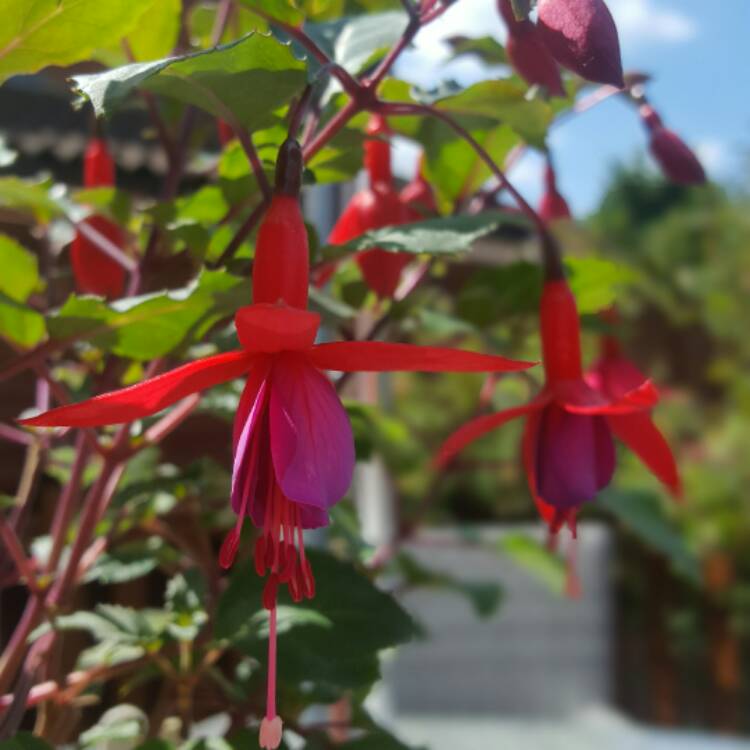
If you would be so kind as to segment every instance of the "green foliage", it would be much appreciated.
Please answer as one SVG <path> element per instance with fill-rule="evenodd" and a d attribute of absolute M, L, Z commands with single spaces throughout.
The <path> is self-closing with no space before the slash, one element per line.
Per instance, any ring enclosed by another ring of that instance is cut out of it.
<path fill-rule="evenodd" d="M 196 281 L 184 289 L 124 299 L 110 305 L 97 298 L 71 295 L 63 306 L 47 322 L 50 338 L 58 340 L 73 339 L 86 341 L 106 351 L 138 360 L 146 360 L 169 353 L 200 339 L 209 328 L 220 319 L 230 316 L 239 306 L 249 301 L 245 282 L 222 271 L 204 271 Z"/>
<path fill-rule="evenodd" d="M 0 32 L 0 83 L 11 75 L 35 72 L 48 65 L 65 65 L 84 60 L 96 49 L 118 41 L 135 28 L 153 0 L 110 0 L 104 3 L 99 0 L 35 0 L 31 3 L 14 0 L 0 0 L 0 15 L 3 19 L 3 26 Z M 90 32 L 96 28 L 96 35 Z"/>
<path fill-rule="evenodd" d="M 105 115 L 121 104 L 134 89 L 143 88 L 187 104 L 195 105 L 216 116 L 251 129 L 266 127 L 279 120 L 276 112 L 303 86 L 305 64 L 294 56 L 290 48 L 272 37 L 257 33 L 252 33 L 237 41 L 211 50 L 180 57 L 128 65 L 101 73 L 75 76 L 73 80 L 77 89 L 90 100 L 97 114 Z M 245 95 L 248 90 L 254 92 L 252 97 Z"/>
<path fill-rule="evenodd" d="M 294 682 L 310 681 L 328 689 L 355 688 L 370 685 L 379 675 L 378 652 L 408 641 L 420 633 L 417 625 L 392 597 L 376 588 L 374 584 L 352 566 L 318 550 L 308 550 L 307 555 L 315 572 L 317 592 L 315 598 L 299 605 L 281 607 L 278 614 L 279 640 L 279 673 L 282 679 Z M 261 659 L 266 652 L 265 633 L 266 612 L 259 607 L 264 583 L 249 567 L 237 565 L 234 570 L 229 587 L 221 599 L 216 617 L 215 633 L 217 638 L 234 642 L 245 654 Z M 282 597 L 281 602 L 285 605 L 289 602 Z"/>

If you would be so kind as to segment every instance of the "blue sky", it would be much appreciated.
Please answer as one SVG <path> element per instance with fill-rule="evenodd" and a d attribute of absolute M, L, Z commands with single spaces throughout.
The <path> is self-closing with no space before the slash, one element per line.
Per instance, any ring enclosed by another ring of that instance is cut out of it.
<path fill-rule="evenodd" d="M 647 72 L 654 77 L 647 94 L 668 126 L 680 133 L 699 154 L 711 178 L 720 182 L 749 184 L 750 153 L 750 0 L 607 0 L 618 25 L 625 69 Z M 634 110 L 626 103 L 613 99 L 566 123 L 554 132 L 550 141 L 559 173 L 560 185 L 576 214 L 583 215 L 597 207 L 614 163 L 630 161 L 646 154 L 644 131 Z M 490 33 L 502 40 L 505 32 L 497 15 L 495 0 L 462 0 L 418 36 L 414 50 L 405 55 L 396 72 L 403 78 L 428 87 L 450 77 L 466 85 L 489 75 L 477 60 L 468 57 L 445 66 L 447 51 L 440 39 L 453 35 L 482 36 Z M 526 196 L 535 201 L 539 194 L 541 160 L 532 154 L 519 163 L 510 176 Z M 413 167 L 413 152 L 403 146 L 396 151 L 396 169 L 408 173 Z"/>

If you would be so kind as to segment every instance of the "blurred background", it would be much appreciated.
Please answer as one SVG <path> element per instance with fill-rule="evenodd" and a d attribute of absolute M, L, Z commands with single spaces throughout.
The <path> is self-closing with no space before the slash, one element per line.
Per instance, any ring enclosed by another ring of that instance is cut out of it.
<path fill-rule="evenodd" d="M 488 382 L 475 375 L 394 375 L 353 377 L 346 390 L 360 461 L 351 498 L 335 509 L 333 527 L 317 543 L 362 561 L 406 538 L 376 579 L 418 620 L 424 637 L 384 655 L 384 675 L 365 702 L 371 715 L 398 738 L 357 745 L 360 750 L 392 750 L 403 742 L 435 748 L 590 748 L 750 748 L 750 667 L 750 219 L 750 68 L 744 56 L 750 9 L 746 0 L 723 0 L 720 7 L 695 0 L 608 0 L 620 28 L 625 68 L 650 74 L 649 98 L 699 155 L 712 182 L 688 189 L 667 183 L 647 155 L 645 137 L 632 107 L 617 96 L 550 131 L 559 187 L 576 216 L 555 226 L 566 250 L 583 317 L 586 362 L 596 359 L 602 329 L 596 313 L 616 300 L 623 319 L 619 329 L 627 355 L 660 386 L 663 397 L 654 418 L 677 454 L 685 486 L 683 502 L 675 502 L 632 455 L 622 451 L 614 484 L 582 513 L 577 550 L 566 534 L 551 551 L 527 490 L 518 457 L 521 425 L 510 423 L 465 451 L 436 483 L 428 461 L 450 431 L 476 414 L 480 388 L 488 410 L 524 403 L 539 385 L 539 373 Z M 103 600 L 133 608 L 159 607 L 168 578 L 182 569 L 163 524 L 190 540 L 187 551 L 208 567 L 228 520 L 224 504 L 230 467 L 226 435 L 239 391 L 230 385 L 204 400 L 199 411 L 127 474 L 120 510 L 137 501 L 141 536 L 123 539 L 168 538 L 156 555 L 131 550 L 128 561 L 150 560 L 139 575 L 102 576 L 74 604 L 84 610 Z M 522 228 L 505 228 L 479 241 L 461 261 L 437 261 L 428 282 L 394 310 L 391 338 L 483 348 L 489 344 L 520 358 L 538 357 L 537 317 L 539 275 L 530 238 Z M 72 109 L 61 70 L 12 80 L 0 88 L 1 176 L 47 177 L 75 189 L 81 184 L 82 157 L 91 129 L 90 111 Z M 463 0 L 417 38 L 396 67 L 396 77 L 429 89 L 451 79 L 464 86 L 508 72 L 471 54 L 455 56 L 446 39 L 458 36 L 505 38 L 493 1 Z M 119 113 L 107 128 L 121 189 L 148 201 L 157 195 L 167 166 L 141 108 Z M 61 305 L 72 288 L 64 269 L 66 236 L 57 239 L 63 262 L 50 261 L 35 218 L 17 208 L 6 191 L 0 199 L 0 229 L 37 254 L 50 305 Z M 36 509 L 23 520 L 26 535 L 40 550 L 61 482 L 69 475 L 73 448 L 69 441 L 57 447 L 36 485 Z M 363 182 L 361 176 L 344 184 L 309 187 L 304 198 L 307 217 L 323 240 L 349 196 Z M 120 682 L 80 708 L 89 724 L 126 699 L 136 718 L 149 713 L 155 694 L 137 683 Z M 4 443 L 0 458 L 0 491 L 13 498 L 40 459 L 20 444 Z M 6 567 L 0 595 L 0 643 L 7 644 L 28 596 Z M 35 380 L 22 375 L 2 383 L 1 419 L 8 424 L 35 398 Z M 534 205 L 541 197 L 543 158 L 530 151 L 515 164 L 509 176 Z M 152 284 L 176 288 L 190 279 L 194 267 L 179 253 L 193 237 L 174 231 L 175 249 Z M 221 691 L 214 684 L 191 734 L 195 740 L 224 733 Z M 183 193 L 204 187 L 207 163 L 218 158 L 219 143 L 211 137 L 183 178 Z M 332 282 L 331 297 L 355 307 L 363 303 L 361 280 L 346 269 Z M 419 146 L 399 135 L 393 149 L 396 174 L 405 183 L 415 172 Z M 131 736 L 91 735 L 83 747 L 135 747 L 145 734 L 139 717 Z M 103 640 L 92 630 L 66 636 L 70 656 Z M 571 565 L 581 576 L 581 597 L 570 597 Z M 342 681 L 350 698 L 363 685 Z M 346 699 L 333 711 L 348 720 Z M 313 717 L 330 716 L 330 709 L 313 708 Z M 73 370 L 66 380 L 80 394 Z M 16 353 L 3 344 L 5 362 Z M 194 527 L 200 517 L 212 531 Z"/>

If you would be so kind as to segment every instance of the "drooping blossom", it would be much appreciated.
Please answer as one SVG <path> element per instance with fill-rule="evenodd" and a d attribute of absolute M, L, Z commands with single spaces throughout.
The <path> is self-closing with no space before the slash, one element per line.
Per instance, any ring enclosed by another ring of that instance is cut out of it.
<path fill-rule="evenodd" d="M 554 535 L 567 522 L 574 530 L 576 513 L 581 506 L 595 499 L 597 493 L 609 484 L 615 468 L 615 452 L 613 434 L 621 438 L 640 456 L 651 456 L 653 448 L 647 436 L 620 432 L 618 419 L 624 416 L 641 416 L 657 402 L 658 394 L 651 383 L 642 379 L 627 390 L 610 393 L 594 387 L 586 381 L 581 362 L 579 319 L 573 294 L 563 278 L 545 281 L 540 311 L 543 358 L 546 380 L 541 392 L 528 404 L 476 418 L 464 425 L 446 440 L 437 456 L 438 465 L 445 465 L 460 451 L 473 441 L 517 417 L 526 417 L 522 446 L 523 461 L 529 487 L 539 509 Z"/>
<path fill-rule="evenodd" d="M 618 33 L 614 20 L 604 0 L 541 0 L 538 4 L 538 19 L 537 28 L 544 45 L 558 63 L 587 80 L 624 88 L 624 81 Z"/>
<path fill-rule="evenodd" d="M 677 134 L 664 126 L 660 117 L 650 105 L 646 104 L 641 106 L 639 111 L 642 119 L 649 133 L 649 148 L 652 155 L 660 167 L 664 175 L 673 182 L 680 185 L 697 185 L 706 183 L 706 175 L 702 165 L 695 154 Z"/>
<path fill-rule="evenodd" d="M 367 129 L 368 135 L 375 136 L 366 140 L 364 163 L 370 185 L 354 195 L 336 223 L 329 237 L 331 244 L 341 244 L 360 236 L 370 230 L 386 226 L 402 224 L 412 220 L 409 212 L 401 201 L 393 183 L 391 168 L 390 144 L 386 138 L 391 133 L 385 118 L 373 114 Z M 408 253 L 389 252 L 378 247 L 358 252 L 356 259 L 367 285 L 381 298 L 391 298 L 398 285 L 403 269 L 414 257 Z M 330 276 L 331 268 L 329 273 L 324 275 L 325 280 Z"/>
<path fill-rule="evenodd" d="M 548 160 L 545 167 L 545 190 L 540 202 L 538 212 L 542 219 L 547 222 L 570 219 L 572 215 L 566 200 L 560 193 L 557 187 L 555 172 L 551 162 Z"/>
<path fill-rule="evenodd" d="M 508 58 L 513 68 L 528 84 L 542 86 L 553 96 L 566 96 L 559 67 L 547 48 L 535 24 L 528 19 L 519 20 L 515 17 L 510 0 L 498 0 L 498 8 L 506 24 L 508 35 L 505 47 Z"/>
<path fill-rule="evenodd" d="M 365 341 L 352 341 L 315 344 L 321 317 L 307 310 L 309 274 L 307 235 L 299 206 L 302 154 L 298 142 L 287 139 L 279 154 L 275 193 L 258 233 L 253 272 L 253 304 L 241 308 L 234 319 L 241 349 L 198 360 L 128 388 L 100 395 L 78 404 L 64 406 L 23 421 L 27 425 L 89 427 L 130 421 L 148 416 L 193 393 L 242 376 L 247 377 L 235 420 L 231 502 L 238 519 L 223 543 L 219 557 L 221 566 L 230 567 L 236 555 L 246 517 L 260 530 L 253 552 L 258 575 L 267 575 L 262 604 L 270 613 L 267 711 L 260 728 L 260 746 L 273 749 L 281 743 L 282 723 L 276 712 L 276 604 L 278 587 L 286 585 L 294 601 L 315 595 L 315 580 L 304 550 L 304 530 L 327 525 L 329 509 L 342 498 L 350 485 L 355 459 L 353 437 L 347 414 L 324 371 L 426 371 L 499 372 L 523 369 L 531 364 L 494 356 L 452 349 Z"/>
<path fill-rule="evenodd" d="M 113 298 L 119 297 L 123 292 L 125 284 L 125 269 L 96 245 L 93 241 L 78 230 L 71 246 L 71 263 L 74 277 L 78 291 Z M 115 183 L 115 165 L 104 140 L 96 136 L 88 143 L 84 156 L 84 186 L 88 188 L 103 187 L 112 187 Z M 95 215 L 85 219 L 85 223 L 118 247 L 123 244 L 123 234 L 120 227 L 105 216 Z"/>

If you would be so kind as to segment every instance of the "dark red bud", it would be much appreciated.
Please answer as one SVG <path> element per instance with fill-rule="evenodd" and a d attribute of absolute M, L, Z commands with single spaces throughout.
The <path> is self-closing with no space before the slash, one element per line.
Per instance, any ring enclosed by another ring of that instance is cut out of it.
<path fill-rule="evenodd" d="M 664 127 L 658 115 L 648 104 L 640 108 L 640 113 L 644 122 L 650 133 L 649 147 L 652 155 L 659 165 L 664 175 L 673 182 L 680 185 L 697 185 L 704 184 L 707 178 L 703 167 L 695 154 L 676 133 L 669 129 Z"/>
<path fill-rule="evenodd" d="M 587 80 L 612 85 L 619 88 L 625 87 L 617 29 L 610 12 L 603 0 L 540 0 L 538 7 L 538 29 L 545 45 L 557 62 Z"/>
<path fill-rule="evenodd" d="M 88 144 L 84 158 L 84 187 L 105 187 L 114 185 L 115 177 L 115 166 L 114 161 L 107 148 L 105 141 L 100 138 L 94 138 Z"/>
<path fill-rule="evenodd" d="M 575 299 L 565 280 L 545 281 L 540 308 L 540 317 L 543 360 L 548 381 L 555 381 L 582 378 L 580 334 L 580 324 Z"/>

